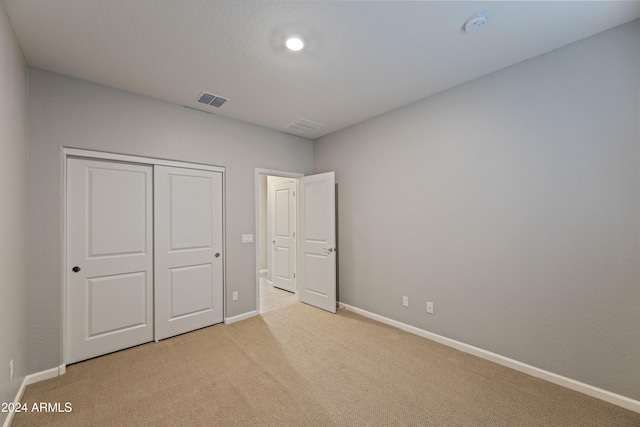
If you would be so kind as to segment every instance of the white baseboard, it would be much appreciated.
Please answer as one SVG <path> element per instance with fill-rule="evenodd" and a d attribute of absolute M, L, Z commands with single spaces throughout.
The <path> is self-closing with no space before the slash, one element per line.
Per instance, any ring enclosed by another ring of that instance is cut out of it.
<path fill-rule="evenodd" d="M 65 373 L 66 371 L 66 365 L 61 365 L 61 366 L 36 373 L 25 376 L 26 385 L 34 384 L 35 383 L 49 379 L 54 378 Z"/>
<path fill-rule="evenodd" d="M 53 368 L 43 371 L 25 376 L 18 391 L 14 400 L 14 403 L 19 403 L 22 398 L 27 385 L 33 384 L 47 379 L 54 378 L 65 373 L 66 373 L 66 365 L 61 365 L 57 368 Z M 9 427 L 13 420 L 14 412 L 9 412 L 8 415 L 3 424 L 3 427 Z"/>
<path fill-rule="evenodd" d="M 458 341 L 391 319 L 340 302 L 339 307 L 363 316 L 448 346 L 484 359 L 510 368 L 564 387 L 610 403 L 635 412 L 640 413 L 640 401 L 636 400 L 571 379 L 515 360 L 465 343 Z"/>
<path fill-rule="evenodd" d="M 14 400 L 13 403 L 19 403 L 21 400 L 27 385 L 27 378 L 26 376 L 23 380 Z M 12 423 L 15 412 L 8 412 L 7 417 L 3 423 L 3 427 L 9 427 Z"/>
<path fill-rule="evenodd" d="M 225 317 L 224 322 L 224 324 L 230 324 L 253 317 L 254 317 L 260 314 L 257 310 L 255 310 L 235 316 L 229 317 Z"/>

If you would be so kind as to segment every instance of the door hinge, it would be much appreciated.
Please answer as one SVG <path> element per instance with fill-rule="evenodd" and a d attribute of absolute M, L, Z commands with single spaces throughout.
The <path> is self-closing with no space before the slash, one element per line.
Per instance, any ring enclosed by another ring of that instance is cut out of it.
<path fill-rule="evenodd" d="M 294 280 L 296 278 L 296 274 L 294 271 L 293 276 Z"/>
<path fill-rule="evenodd" d="M 297 196 L 296 195 L 296 193 L 294 190 L 293 192 L 293 197 Z"/>
<path fill-rule="evenodd" d="M 294 239 L 296 237 L 296 233 L 294 230 L 293 235 Z"/>

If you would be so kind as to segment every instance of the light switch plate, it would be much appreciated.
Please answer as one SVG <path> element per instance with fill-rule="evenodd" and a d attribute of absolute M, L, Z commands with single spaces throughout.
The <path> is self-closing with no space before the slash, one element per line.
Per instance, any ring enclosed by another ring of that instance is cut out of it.
<path fill-rule="evenodd" d="M 243 234 L 242 237 L 242 243 L 253 243 L 253 234 Z"/>

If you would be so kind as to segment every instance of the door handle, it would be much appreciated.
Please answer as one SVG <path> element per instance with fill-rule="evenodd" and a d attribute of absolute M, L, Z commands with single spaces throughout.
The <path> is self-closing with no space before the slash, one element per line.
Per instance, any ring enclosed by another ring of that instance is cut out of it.
<path fill-rule="evenodd" d="M 331 247 L 327 248 L 324 248 L 324 249 L 327 254 L 331 254 L 335 249 Z"/>
<path fill-rule="evenodd" d="M 220 257 L 220 253 L 218 252 L 214 254 L 216 255 L 215 256 L 216 258 Z"/>
<path fill-rule="evenodd" d="M 72 269 L 73 272 L 76 273 L 82 270 L 81 269 L 79 266 L 74 266 Z"/>

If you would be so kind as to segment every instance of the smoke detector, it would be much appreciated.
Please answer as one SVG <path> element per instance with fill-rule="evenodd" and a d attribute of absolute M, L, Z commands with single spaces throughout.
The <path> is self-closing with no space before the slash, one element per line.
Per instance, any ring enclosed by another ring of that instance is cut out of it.
<path fill-rule="evenodd" d="M 478 31 L 482 29 L 486 24 L 488 20 L 488 15 L 485 13 L 480 13 L 472 15 L 465 23 L 464 26 L 464 31 L 468 33 L 473 33 Z"/>

